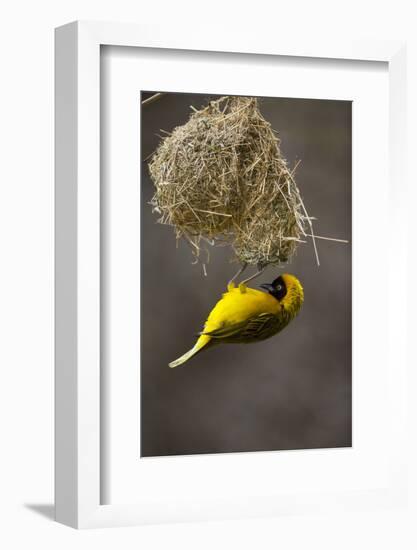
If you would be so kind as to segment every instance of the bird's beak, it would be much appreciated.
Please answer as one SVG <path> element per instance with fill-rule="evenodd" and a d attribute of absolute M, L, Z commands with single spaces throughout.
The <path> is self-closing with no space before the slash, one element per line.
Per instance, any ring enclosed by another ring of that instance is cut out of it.
<path fill-rule="evenodd" d="M 274 286 L 271 284 L 266 283 L 264 284 L 259 285 L 260 287 L 261 288 L 269 292 L 275 291 L 274 290 Z"/>

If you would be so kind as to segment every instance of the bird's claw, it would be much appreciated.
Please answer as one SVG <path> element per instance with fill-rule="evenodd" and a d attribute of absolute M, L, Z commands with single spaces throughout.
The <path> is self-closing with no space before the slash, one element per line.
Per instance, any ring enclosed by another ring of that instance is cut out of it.
<path fill-rule="evenodd" d="M 227 286 L 227 288 L 228 292 L 232 291 L 235 287 L 235 285 L 234 281 L 230 281 Z"/>
<path fill-rule="evenodd" d="M 247 288 L 246 284 L 242 283 L 240 283 L 238 289 L 239 287 L 239 289 L 242 294 L 247 292 Z"/>

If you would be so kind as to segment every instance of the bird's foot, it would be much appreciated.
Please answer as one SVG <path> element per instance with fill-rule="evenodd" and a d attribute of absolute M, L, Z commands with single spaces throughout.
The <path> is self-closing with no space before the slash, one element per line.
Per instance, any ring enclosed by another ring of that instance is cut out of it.
<path fill-rule="evenodd" d="M 229 292 L 235 288 L 235 284 L 234 281 L 238 278 L 240 274 L 244 272 L 247 267 L 247 265 L 246 263 L 242 263 L 240 268 L 238 271 L 232 278 L 229 282 L 227 288 Z"/>
<path fill-rule="evenodd" d="M 239 287 L 239 289 L 242 294 L 247 292 L 247 288 L 246 284 L 242 283 L 240 283 L 238 289 Z"/>

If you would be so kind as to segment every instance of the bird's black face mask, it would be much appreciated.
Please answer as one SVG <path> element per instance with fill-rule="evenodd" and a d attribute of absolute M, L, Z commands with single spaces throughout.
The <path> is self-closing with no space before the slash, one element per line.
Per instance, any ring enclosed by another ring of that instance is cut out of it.
<path fill-rule="evenodd" d="M 265 290 L 279 301 L 283 299 L 287 293 L 287 289 L 284 281 L 281 275 L 270 284 L 269 283 L 261 284 L 260 287 Z"/>

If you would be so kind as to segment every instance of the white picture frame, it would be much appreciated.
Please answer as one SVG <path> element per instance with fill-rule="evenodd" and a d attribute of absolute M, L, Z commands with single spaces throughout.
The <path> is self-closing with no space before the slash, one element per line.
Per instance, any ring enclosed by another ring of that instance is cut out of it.
<path fill-rule="evenodd" d="M 178 33 L 168 28 L 160 29 L 139 26 L 107 23 L 76 22 L 56 29 L 56 520 L 77 528 L 127 525 L 158 521 L 158 509 L 147 515 L 134 504 L 101 504 L 101 480 L 100 469 L 102 448 L 100 444 L 101 423 L 100 380 L 100 147 L 100 49 L 102 45 L 282 56 L 388 62 L 389 78 L 389 124 L 390 184 L 395 202 L 398 232 L 406 234 L 406 216 L 401 217 L 400 200 L 405 188 L 404 162 L 405 140 L 405 45 L 400 42 L 374 41 L 353 42 L 297 41 L 291 42 L 265 36 L 248 37 L 243 31 L 214 35 L 201 29 L 195 35 Z M 257 509 L 255 514 L 244 507 L 233 514 L 218 509 L 213 517 L 238 517 L 242 515 L 263 515 L 320 508 L 356 506 L 359 497 L 363 506 L 398 505 L 405 499 L 406 478 L 402 468 L 404 457 L 402 442 L 405 420 L 404 403 L 406 362 L 405 337 L 398 344 L 398 378 L 392 382 L 390 399 L 396 412 L 397 448 L 392 464 L 393 473 L 383 494 L 377 491 L 363 491 L 353 499 L 349 494 L 304 496 L 302 506 L 295 492 L 283 503 L 267 500 L 253 504 Z M 173 511 L 171 515 L 165 513 L 162 520 L 171 521 L 188 518 Z M 397 258 L 398 269 L 405 269 L 405 246 Z M 203 519 L 197 513 L 192 519 Z"/>

